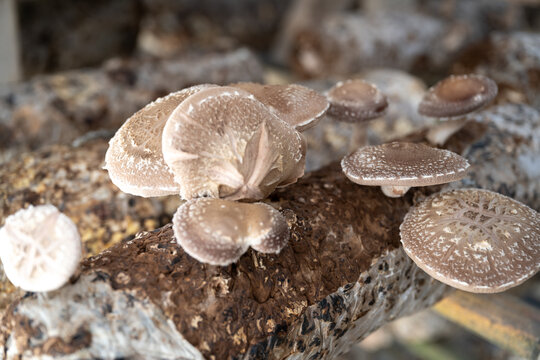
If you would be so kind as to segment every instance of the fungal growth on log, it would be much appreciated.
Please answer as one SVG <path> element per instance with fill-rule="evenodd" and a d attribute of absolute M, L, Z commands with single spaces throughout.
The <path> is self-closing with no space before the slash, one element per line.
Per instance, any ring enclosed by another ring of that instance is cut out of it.
<path fill-rule="evenodd" d="M 0 258 L 6 275 L 13 284 L 27 291 L 42 292 L 55 290 L 63 286 L 74 273 L 82 256 L 80 236 L 74 223 L 65 215 L 59 212 L 57 208 L 51 205 L 42 205 L 38 206 L 30 206 L 26 209 L 22 209 L 6 218 L 5 224 L 0 230 Z"/>
<path fill-rule="evenodd" d="M 416 264 L 433 277 L 449 285 L 466 291 L 482 293 L 493 293 L 502 291 L 520 284 L 534 275 L 540 270 L 540 214 L 527 206 L 507 197 L 491 191 L 478 189 L 460 189 L 434 194 L 411 209 L 406 216 L 400 228 L 401 240 L 406 252 Z"/>
<path fill-rule="evenodd" d="M 188 254 L 200 261 L 208 264 L 225 266 L 237 261 L 242 254 L 250 247 L 263 253 L 279 253 L 289 240 L 289 229 L 285 219 L 281 213 L 266 203 L 241 203 L 218 199 L 203 198 L 189 201 L 179 207 L 173 218 L 173 229 L 176 240 Z"/>
<path fill-rule="evenodd" d="M 299 131 L 304 131 L 317 125 L 329 107 L 329 104 L 325 97 L 313 90 L 296 84 L 280 85 L 266 85 L 249 82 L 244 82 L 230 85 L 235 87 L 240 88 L 254 95 L 256 99 L 264 104 L 282 120 L 286 122 Z"/>
<path fill-rule="evenodd" d="M 496 96 L 498 92 L 497 84 L 492 80 L 485 76 L 474 74 L 467 75 L 452 75 L 442 80 L 430 88 L 418 106 L 418 111 L 421 115 L 438 118 L 442 123 L 430 129 L 425 137 L 434 145 L 443 145 L 449 137 L 461 128 L 468 119 L 463 116 L 482 108 L 489 104 Z"/>
<path fill-rule="evenodd" d="M 450 151 L 433 148 L 422 144 L 398 142 L 394 142 L 376 146 L 368 146 L 361 148 L 342 159 L 341 164 L 344 174 L 352 181 L 360 185 L 379 186 L 385 195 L 391 197 L 401 197 L 412 187 L 435 185 L 459 180 L 464 177 L 469 167 L 467 160 Z"/>
<path fill-rule="evenodd" d="M 180 184 L 181 196 L 186 199 L 207 196 L 232 200 L 245 199 L 259 200 L 269 195 L 276 187 L 291 184 L 304 174 L 305 158 L 305 141 L 299 132 L 279 118 L 247 91 L 232 87 L 218 87 L 207 89 L 191 96 L 174 110 L 167 122 L 163 131 L 162 148 L 165 161 L 175 175 L 175 181 Z"/>
<path fill-rule="evenodd" d="M 165 163 L 162 153 L 161 144 L 163 129 L 168 118 L 176 107 L 191 95 L 210 87 L 216 87 L 216 85 L 203 84 L 194 86 L 172 93 L 149 104 L 137 112 L 126 121 L 111 140 L 105 159 L 105 167 L 108 171 L 111 181 L 124 192 L 139 196 L 148 197 L 179 194 L 180 190 L 179 184 L 175 182 L 173 174 Z"/>

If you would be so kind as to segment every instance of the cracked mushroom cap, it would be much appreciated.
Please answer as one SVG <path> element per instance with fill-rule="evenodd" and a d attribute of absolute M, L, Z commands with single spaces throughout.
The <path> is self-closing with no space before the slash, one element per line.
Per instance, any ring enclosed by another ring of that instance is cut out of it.
<path fill-rule="evenodd" d="M 458 180 L 464 177 L 469 167 L 467 160 L 451 151 L 434 148 L 422 144 L 398 142 L 394 142 L 380 145 L 363 147 L 343 158 L 341 164 L 344 174 L 352 181 L 361 185 L 380 186 L 407 186 L 411 187 L 435 185 Z"/>
<path fill-rule="evenodd" d="M 480 293 L 493 293 L 503 291 L 519 284 L 536 274 L 540 268 L 540 214 L 522 203 L 500 194 L 486 190 L 476 189 L 460 189 L 432 195 L 409 211 L 400 227 L 401 238 L 405 251 L 417 265 L 437 280 L 462 290 Z"/>
<path fill-rule="evenodd" d="M 217 87 L 203 90 L 191 96 L 176 108 L 167 122 L 163 132 L 163 155 L 166 163 L 175 175 L 175 181 L 180 185 L 182 198 L 189 199 L 204 196 L 224 198 L 231 200 L 248 199 L 258 200 L 267 197 L 277 186 L 285 186 L 295 181 L 304 174 L 305 158 L 305 141 L 300 133 L 285 122 L 281 120 L 251 94 L 241 89 L 230 87 Z"/>
<path fill-rule="evenodd" d="M 497 84 L 491 79 L 481 75 L 472 74 L 468 75 L 452 75 L 442 80 L 430 88 L 420 103 L 417 111 L 424 116 L 435 117 L 451 117 L 464 115 L 480 108 L 488 104 L 496 97 L 498 90 Z"/>
<path fill-rule="evenodd" d="M 279 253 L 289 240 L 289 229 L 286 221 L 279 211 L 264 203 L 243 203 L 211 198 L 202 198 L 189 201 L 179 207 L 173 218 L 173 231 L 178 244 L 191 256 L 201 262 L 216 265 L 225 266 L 237 261 L 240 257 L 250 246 L 256 250 L 265 253 Z"/>
<path fill-rule="evenodd" d="M 357 123 L 367 121 L 382 116 L 386 111 L 388 104 L 386 96 L 382 94 L 376 86 L 363 80 L 356 79 L 337 83 L 335 86 L 328 91 L 327 96 L 330 106 L 327 113 L 336 120 L 346 122 Z"/>
<path fill-rule="evenodd" d="M 0 230 L 0 256 L 6 276 L 15 285 L 26 291 L 42 292 L 58 289 L 66 283 L 76 270 L 82 255 L 80 236 L 74 223 L 65 215 L 59 212 L 57 208 L 51 205 L 42 205 L 38 206 L 30 206 L 26 209 L 22 209 L 7 217 L 4 225 Z"/>
<path fill-rule="evenodd" d="M 161 98 L 147 105 L 132 116 L 123 124 L 110 141 L 105 158 L 105 167 L 108 171 L 111 181 L 124 192 L 143 197 L 149 197 L 179 194 L 180 186 L 175 181 L 172 173 L 165 163 L 162 153 L 162 132 L 168 118 L 175 108 L 188 97 L 197 92 L 210 87 L 216 87 L 216 85 L 204 84 L 184 89 Z"/>
<path fill-rule="evenodd" d="M 325 97 L 313 90 L 306 87 L 295 84 L 283 85 L 266 85 L 249 82 L 243 82 L 230 85 L 235 87 L 240 88 L 254 95 L 254 97 L 265 105 L 281 119 L 286 122 L 299 131 L 304 131 L 316 125 L 326 112 L 329 106 L 328 102 Z"/>

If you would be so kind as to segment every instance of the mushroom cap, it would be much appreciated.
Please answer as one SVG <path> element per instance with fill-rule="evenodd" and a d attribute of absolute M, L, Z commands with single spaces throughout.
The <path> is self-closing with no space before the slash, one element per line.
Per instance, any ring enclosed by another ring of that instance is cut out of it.
<path fill-rule="evenodd" d="M 65 215 L 61 213 L 52 205 L 31 206 L 26 209 L 22 209 L 7 217 L 4 225 L 0 230 L 0 256 L 6 276 L 15 285 L 27 291 L 51 291 L 59 288 L 66 283 L 78 267 L 82 254 L 80 236 L 74 223 Z"/>
<path fill-rule="evenodd" d="M 289 240 L 289 229 L 286 221 L 279 211 L 264 203 L 243 203 L 211 198 L 201 198 L 188 201 L 179 207 L 173 218 L 173 229 L 177 242 L 189 255 L 202 262 L 217 265 L 225 266 L 237 261 L 244 252 L 251 246 L 258 251 L 266 253 L 279 253 Z"/>
<path fill-rule="evenodd" d="M 467 160 L 459 155 L 447 150 L 433 148 L 422 144 L 399 142 L 394 142 L 380 145 L 363 147 L 342 159 L 341 164 L 344 174 L 352 181 L 361 185 L 382 186 L 426 186 L 446 183 L 458 180 L 464 177 L 469 167 Z"/>
<path fill-rule="evenodd" d="M 467 75 L 452 75 L 440 81 L 428 90 L 419 105 L 418 112 L 424 116 L 435 117 L 450 117 L 464 115 L 480 108 L 486 105 L 496 97 L 498 90 L 497 84 L 491 79 L 485 76 L 473 74 Z"/>
<path fill-rule="evenodd" d="M 187 99 L 174 110 L 164 128 L 162 145 L 165 162 L 175 175 L 175 181 L 180 184 L 182 198 L 189 199 L 204 196 L 226 198 L 230 200 L 247 199 L 263 199 L 278 186 L 285 186 L 295 181 L 304 174 L 305 158 L 305 141 L 301 135 L 288 124 L 281 120 L 251 94 L 241 89 L 230 87 L 216 87 L 200 91 Z"/>
<path fill-rule="evenodd" d="M 432 195 L 409 211 L 400 227 L 401 238 L 405 251 L 417 265 L 437 280 L 462 290 L 481 293 L 489 293 L 500 292 L 523 282 L 534 275 L 540 268 L 540 213 L 515 200 L 497 193 L 480 189 L 459 189 Z"/>
<path fill-rule="evenodd" d="M 360 79 L 355 79 L 338 83 L 328 91 L 327 96 L 330 105 L 327 114 L 339 121 L 348 122 L 364 122 L 384 115 L 388 106 L 387 98 L 379 90 L 375 85 Z"/>
<path fill-rule="evenodd" d="M 316 125 L 326 112 L 329 106 L 328 102 L 324 96 L 309 88 L 295 84 L 283 85 L 266 85 L 249 82 L 243 82 L 230 85 L 242 89 L 256 96 L 254 97 L 272 110 L 271 111 L 298 131 L 304 131 Z"/>
<path fill-rule="evenodd" d="M 110 141 L 105 158 L 105 167 L 108 171 L 111 181 L 124 192 L 139 196 L 147 197 L 179 194 L 180 186 L 174 180 L 173 174 L 164 162 L 162 151 L 162 132 L 168 118 L 175 108 L 188 97 L 197 92 L 210 87 L 215 87 L 218 85 L 203 84 L 188 88 L 172 93 L 149 104 L 134 114 L 123 124 Z"/>

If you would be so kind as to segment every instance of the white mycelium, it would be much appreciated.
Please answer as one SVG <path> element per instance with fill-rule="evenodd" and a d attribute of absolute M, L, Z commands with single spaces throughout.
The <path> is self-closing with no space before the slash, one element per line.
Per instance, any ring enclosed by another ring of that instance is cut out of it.
<path fill-rule="evenodd" d="M 13 284 L 27 291 L 51 291 L 59 288 L 67 282 L 76 269 L 81 258 L 81 241 L 76 226 L 68 217 L 61 213 L 53 205 L 41 205 L 39 206 L 31 206 L 6 218 L 5 226 L 0 229 L 0 257 L 7 277 Z"/>

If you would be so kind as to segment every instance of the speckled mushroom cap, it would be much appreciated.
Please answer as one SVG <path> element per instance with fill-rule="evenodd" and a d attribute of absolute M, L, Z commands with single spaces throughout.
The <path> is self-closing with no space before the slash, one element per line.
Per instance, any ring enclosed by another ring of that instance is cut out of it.
<path fill-rule="evenodd" d="M 328 91 L 327 96 L 330 106 L 327 113 L 333 118 L 339 121 L 350 122 L 361 122 L 370 120 L 384 115 L 388 106 L 387 98 L 379 90 L 375 85 L 360 79 L 355 79 L 338 83 Z"/>
<path fill-rule="evenodd" d="M 214 265 L 227 265 L 237 261 L 250 245 L 256 250 L 265 253 L 279 253 L 289 240 L 289 229 L 286 221 L 279 211 L 264 203 L 243 203 L 211 198 L 202 198 L 189 201 L 179 207 L 173 218 L 173 229 L 177 242 L 189 255 L 202 262 Z"/>
<path fill-rule="evenodd" d="M 400 227 L 401 239 L 406 252 L 416 264 L 430 275 L 442 282 L 462 290 L 481 293 L 491 293 L 503 291 L 519 284 L 531 277 L 540 270 L 540 214 L 527 206 L 501 194 L 482 189 L 460 189 L 432 195 L 409 211 Z"/>
<path fill-rule="evenodd" d="M 498 88 L 495 82 L 489 78 L 481 75 L 472 74 L 468 75 L 452 75 L 442 80 L 430 88 L 420 103 L 417 111 L 424 116 L 445 118 L 464 115 L 480 108 L 486 105 L 494 99 L 498 92 Z"/>
<path fill-rule="evenodd" d="M 299 131 L 303 131 L 315 126 L 326 112 L 329 106 L 328 102 L 325 97 L 313 90 L 306 87 L 295 84 L 283 85 L 266 85 L 249 82 L 243 82 L 230 85 L 242 89 L 252 94 L 261 102 L 265 105 L 281 119 L 289 124 Z"/>
<path fill-rule="evenodd" d="M 398 142 L 394 142 L 380 145 L 363 147 L 342 159 L 341 164 L 344 174 L 352 181 L 361 185 L 382 186 L 426 186 L 440 184 L 458 180 L 464 177 L 469 166 L 468 162 L 462 157 L 450 151 L 434 148 L 421 144 Z"/>
<path fill-rule="evenodd" d="M 230 200 L 247 199 L 257 200 L 267 197 L 277 186 L 284 186 L 294 182 L 303 175 L 305 162 L 305 141 L 300 133 L 285 122 L 281 120 L 251 94 L 241 89 L 230 87 L 217 87 L 203 90 L 191 96 L 176 108 L 168 120 L 163 133 L 162 148 L 165 161 L 175 175 L 175 181 L 180 184 L 182 198 L 189 199 L 204 196 L 226 198 Z"/>
<path fill-rule="evenodd" d="M 108 171 L 112 182 L 124 192 L 139 196 L 147 197 L 179 194 L 180 186 L 175 181 L 172 173 L 165 163 L 162 154 L 162 132 L 168 118 L 175 108 L 189 96 L 199 91 L 216 85 L 203 84 L 187 88 L 158 99 L 137 112 L 126 121 L 110 141 L 105 160 L 105 167 Z"/>
<path fill-rule="evenodd" d="M 39 206 L 30 206 L 7 217 L 4 225 L 0 230 L 0 256 L 6 276 L 15 285 L 27 291 L 51 291 L 59 288 L 66 283 L 77 268 L 82 255 L 80 236 L 74 223 L 65 215 L 61 213 L 53 205 L 41 205 Z"/>

